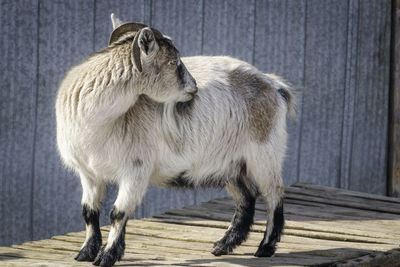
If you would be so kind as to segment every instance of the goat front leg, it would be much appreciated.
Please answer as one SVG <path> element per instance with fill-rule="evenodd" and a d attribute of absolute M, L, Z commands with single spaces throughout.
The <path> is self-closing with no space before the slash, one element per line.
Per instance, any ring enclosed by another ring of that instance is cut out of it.
<path fill-rule="evenodd" d="M 80 250 L 78 254 L 75 258 L 75 260 L 80 261 L 93 261 L 97 255 L 100 249 L 102 243 L 102 239 L 99 224 L 99 211 L 104 193 L 105 186 L 104 182 L 96 181 L 80 173 L 82 188 L 82 213 L 84 220 L 86 224 L 86 237 L 85 241 Z"/>
<path fill-rule="evenodd" d="M 93 264 L 97 266 L 103 266 L 101 267 L 111 266 L 122 258 L 125 248 L 125 230 L 127 221 L 129 217 L 140 202 L 145 194 L 148 184 L 148 177 L 142 178 L 136 176 L 123 179 L 119 184 L 118 196 L 114 204 L 114 206 L 110 214 L 110 219 L 111 227 L 107 241 L 98 254 Z"/>

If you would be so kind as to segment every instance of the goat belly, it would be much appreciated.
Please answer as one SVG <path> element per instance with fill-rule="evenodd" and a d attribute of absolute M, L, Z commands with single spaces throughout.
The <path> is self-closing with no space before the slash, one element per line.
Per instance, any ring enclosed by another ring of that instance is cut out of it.
<path fill-rule="evenodd" d="M 169 188 L 197 189 L 200 188 L 224 188 L 227 182 L 227 178 L 216 174 L 214 175 L 209 175 L 201 179 L 199 179 L 188 176 L 185 175 L 185 172 L 183 172 L 178 175 L 177 176 L 166 179 L 166 182 L 162 185 Z"/>

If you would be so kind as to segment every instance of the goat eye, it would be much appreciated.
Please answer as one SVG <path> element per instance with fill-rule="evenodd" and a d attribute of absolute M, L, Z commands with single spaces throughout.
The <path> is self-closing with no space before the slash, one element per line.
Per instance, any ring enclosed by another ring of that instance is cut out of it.
<path fill-rule="evenodd" d="M 177 60 L 172 60 L 168 62 L 168 65 L 173 66 L 177 65 Z"/>

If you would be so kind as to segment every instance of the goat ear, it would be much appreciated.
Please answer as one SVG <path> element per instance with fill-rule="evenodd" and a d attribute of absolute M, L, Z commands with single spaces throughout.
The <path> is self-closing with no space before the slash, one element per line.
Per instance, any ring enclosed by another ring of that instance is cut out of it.
<path fill-rule="evenodd" d="M 122 25 L 124 23 L 121 20 L 116 17 L 114 13 L 111 13 L 111 19 L 113 27 L 113 31 L 114 30 L 118 27 Z"/>
<path fill-rule="evenodd" d="M 138 44 L 141 50 L 142 51 L 147 55 L 148 55 L 154 51 L 155 51 L 156 47 L 157 47 L 156 43 L 155 36 L 151 28 L 147 27 L 141 30 L 139 36 Z"/>
<path fill-rule="evenodd" d="M 140 55 L 141 53 L 139 46 L 139 39 L 140 31 L 135 35 L 134 40 L 132 46 L 132 51 L 134 59 L 134 62 L 136 67 L 139 72 L 142 72 L 141 57 Z"/>
<path fill-rule="evenodd" d="M 157 42 L 156 44 L 155 36 L 151 28 L 147 27 L 141 30 L 136 34 L 132 45 L 132 49 L 134 60 L 135 65 L 139 72 L 142 72 L 141 57 L 141 52 L 142 50 L 145 55 L 149 55 L 151 53 L 152 53 L 158 49 Z"/>

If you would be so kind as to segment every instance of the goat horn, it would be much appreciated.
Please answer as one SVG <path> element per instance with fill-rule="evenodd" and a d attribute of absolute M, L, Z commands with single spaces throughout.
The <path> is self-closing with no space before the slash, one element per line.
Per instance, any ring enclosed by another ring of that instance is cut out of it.
<path fill-rule="evenodd" d="M 147 25 L 141 23 L 133 22 L 129 22 L 131 23 L 126 23 L 116 28 L 112 33 L 109 40 L 109 45 L 113 43 L 119 39 L 122 35 L 128 32 L 137 32 L 143 28 L 148 27 Z"/>

